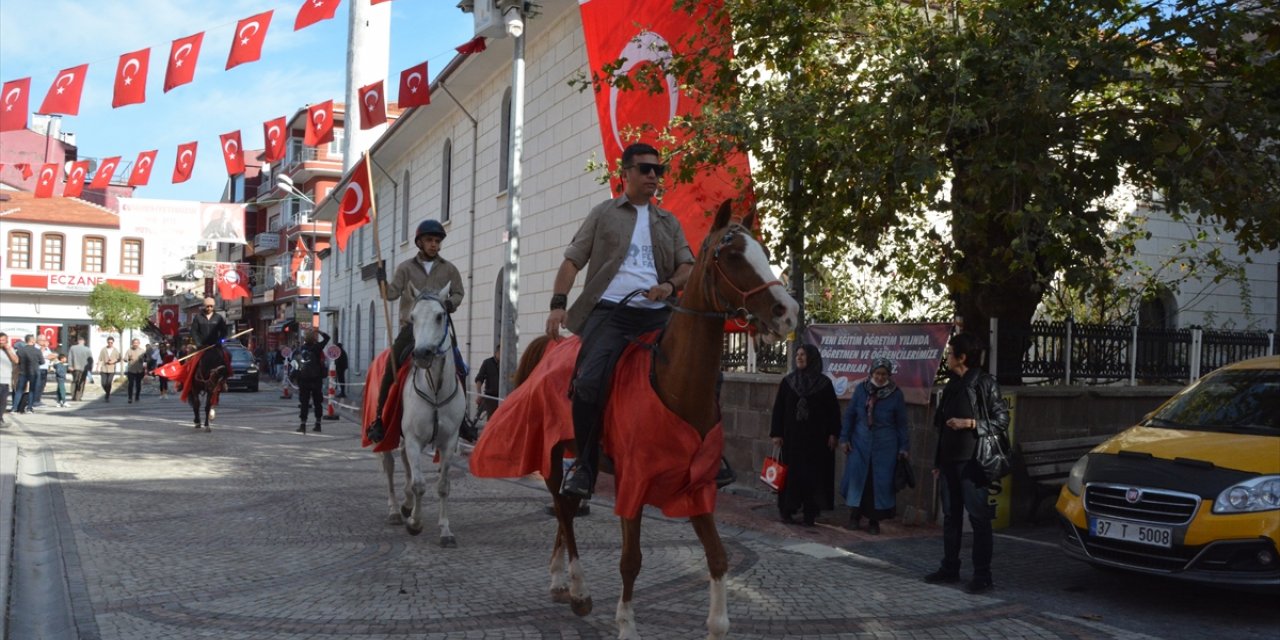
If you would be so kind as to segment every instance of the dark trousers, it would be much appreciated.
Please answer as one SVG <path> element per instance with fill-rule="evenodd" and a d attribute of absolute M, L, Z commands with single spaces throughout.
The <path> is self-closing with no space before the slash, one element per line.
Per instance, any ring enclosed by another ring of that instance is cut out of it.
<path fill-rule="evenodd" d="M 336 396 L 344 398 L 346 397 L 346 368 L 339 369 L 335 368 L 337 386 Z"/>
<path fill-rule="evenodd" d="M 614 303 L 601 302 L 593 309 L 582 331 L 582 346 L 578 355 L 572 387 L 572 415 L 577 453 L 576 464 L 594 480 L 598 469 L 598 448 L 604 411 L 610 393 L 614 369 L 622 353 L 633 339 L 647 332 L 664 326 L 670 314 L 669 309 L 640 309 L 629 307 L 618 308 Z"/>
<path fill-rule="evenodd" d="M 314 406 L 315 424 L 319 425 L 323 414 L 323 404 L 322 379 L 315 380 L 298 380 L 298 390 L 300 413 L 299 421 L 305 424 L 309 411 L 309 404 Z"/>
<path fill-rule="evenodd" d="M 72 372 L 73 383 L 72 384 L 72 395 L 71 399 L 74 401 L 81 401 L 88 374 L 88 370 L 77 370 Z"/>
<path fill-rule="evenodd" d="M 10 385 L 6 383 L 0 383 L 0 425 L 4 422 L 3 418 L 4 414 L 8 411 L 7 406 Z"/>
<path fill-rule="evenodd" d="M 14 395 L 14 399 L 12 409 L 13 413 L 20 413 L 28 409 L 34 402 L 34 388 L 35 382 L 38 376 L 31 376 L 24 374 L 19 374 L 17 377 L 16 385 L 13 391 Z"/>
<path fill-rule="evenodd" d="M 144 373 L 137 373 L 127 372 L 127 395 L 130 400 L 140 400 L 140 396 Z"/>
<path fill-rule="evenodd" d="M 47 383 L 48 374 L 47 370 L 42 369 L 34 382 L 35 386 L 32 392 L 32 399 L 31 403 L 33 406 L 42 404 L 42 398 L 45 387 Z"/>
<path fill-rule="evenodd" d="M 988 501 L 989 493 L 977 465 L 971 461 L 943 462 L 940 469 L 941 483 L 940 491 L 944 518 L 944 556 L 942 568 L 951 572 L 958 571 L 961 565 L 960 555 L 963 527 L 962 512 L 967 512 L 973 535 L 972 556 L 975 577 L 990 577 L 993 552 L 992 510 Z"/>
<path fill-rule="evenodd" d="M 159 386 L 159 390 L 162 395 L 167 394 L 169 386 L 169 381 L 166 377 L 162 376 L 157 376 Z"/>
<path fill-rule="evenodd" d="M 65 377 L 56 378 L 56 399 L 59 404 L 65 404 L 67 399 L 66 386 L 66 381 Z"/>
<path fill-rule="evenodd" d="M 100 382 L 105 395 L 105 400 L 109 402 L 112 388 L 112 384 L 115 374 L 114 372 L 109 373 L 100 373 Z"/>
<path fill-rule="evenodd" d="M 414 343 L 412 324 L 405 324 L 400 330 L 393 342 L 388 365 L 385 369 L 381 380 L 377 397 L 378 401 L 379 415 L 385 403 L 387 394 L 394 381 L 402 360 L 401 355 L 405 350 L 410 348 Z"/>

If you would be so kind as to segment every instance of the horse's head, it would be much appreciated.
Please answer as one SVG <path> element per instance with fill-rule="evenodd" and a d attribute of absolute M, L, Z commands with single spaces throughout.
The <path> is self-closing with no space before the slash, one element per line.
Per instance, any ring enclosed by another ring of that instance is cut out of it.
<path fill-rule="evenodd" d="M 443 354 L 450 350 L 449 335 L 449 320 L 444 301 L 449 297 L 450 285 L 446 284 L 444 288 L 438 292 L 430 291 L 422 291 L 416 298 L 410 316 L 413 328 L 414 344 L 413 359 L 419 366 L 424 367 L 435 357 Z"/>
<path fill-rule="evenodd" d="M 703 296 L 712 309 L 736 315 L 741 323 L 755 322 L 767 342 L 783 338 L 797 327 L 798 305 L 775 276 L 765 248 L 751 232 L 751 219 L 743 220 L 733 216 L 730 201 L 726 200 L 721 206 L 700 251 L 698 265 L 705 287 Z"/>

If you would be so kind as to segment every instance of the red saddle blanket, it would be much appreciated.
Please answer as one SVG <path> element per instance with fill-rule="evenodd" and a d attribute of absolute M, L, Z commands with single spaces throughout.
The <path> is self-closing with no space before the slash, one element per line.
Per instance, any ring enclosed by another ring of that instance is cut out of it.
<path fill-rule="evenodd" d="M 381 416 L 384 430 L 384 437 L 380 442 L 374 443 L 368 439 L 367 430 L 377 412 L 378 390 L 383 376 L 390 359 L 390 349 L 384 349 L 372 362 L 367 373 L 365 391 L 362 403 L 361 425 L 362 435 L 362 448 L 374 445 L 373 452 L 393 451 L 399 447 L 402 433 L 401 427 L 402 405 L 400 401 L 402 388 L 410 368 L 408 358 L 401 366 L 397 373 L 395 381 L 389 390 L 386 404 L 383 408 Z"/>
<path fill-rule="evenodd" d="M 717 424 L 704 438 L 663 404 L 649 382 L 651 359 L 649 349 L 634 344 L 625 351 L 617 365 L 610 399 L 605 414 L 603 449 L 614 461 L 616 488 L 615 513 L 621 517 L 636 518 L 644 505 L 655 505 L 668 517 L 687 517 L 714 512 L 716 499 L 715 479 L 723 446 L 723 427 Z M 549 478 L 551 471 L 551 450 L 556 444 L 574 439 L 568 391 L 581 340 L 574 337 L 548 345 L 539 367 L 500 406 L 488 422 L 470 458 L 471 473 L 478 477 L 520 477 L 536 471 Z M 645 337 L 650 342 L 656 333 Z"/>

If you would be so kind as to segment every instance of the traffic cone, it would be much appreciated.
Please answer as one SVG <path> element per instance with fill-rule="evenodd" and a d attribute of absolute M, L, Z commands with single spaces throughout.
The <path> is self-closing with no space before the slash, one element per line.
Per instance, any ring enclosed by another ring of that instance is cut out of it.
<path fill-rule="evenodd" d="M 328 373 L 328 385 L 326 397 L 327 401 L 326 412 L 324 419 L 329 420 L 337 420 L 338 416 L 336 413 L 336 371 L 334 363 L 330 358 Z"/>

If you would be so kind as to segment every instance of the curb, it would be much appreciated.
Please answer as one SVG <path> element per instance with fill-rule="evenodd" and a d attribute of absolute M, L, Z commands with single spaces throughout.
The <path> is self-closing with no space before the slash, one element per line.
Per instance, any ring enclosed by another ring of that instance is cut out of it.
<path fill-rule="evenodd" d="M 16 478 L 18 467 L 18 448 L 10 442 L 0 442 L 0 638 L 8 638 L 7 624 L 9 617 L 9 592 L 12 572 L 11 567 L 13 555 L 13 538 L 15 526 L 16 490 Z"/>

